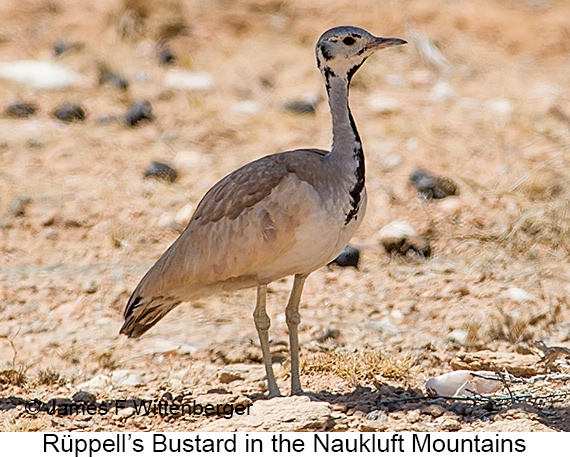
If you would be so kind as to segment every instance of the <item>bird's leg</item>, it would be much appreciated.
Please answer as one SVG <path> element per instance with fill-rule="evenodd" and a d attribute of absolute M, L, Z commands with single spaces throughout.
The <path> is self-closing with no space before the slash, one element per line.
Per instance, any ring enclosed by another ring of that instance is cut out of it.
<path fill-rule="evenodd" d="M 295 275 L 294 281 L 290 297 L 285 311 L 287 324 L 289 332 L 291 360 L 291 395 L 299 395 L 303 393 L 301 386 L 299 374 L 299 353 L 298 330 L 298 325 L 300 322 L 299 305 L 305 281 L 308 275 Z"/>
<path fill-rule="evenodd" d="M 268 332 L 271 323 L 266 311 L 266 303 L 267 285 L 258 285 L 257 294 L 257 301 L 253 316 L 256 328 L 259 336 L 266 373 L 269 392 L 269 397 L 282 396 L 276 383 L 275 377 L 272 366 L 272 360 L 269 343 Z"/>

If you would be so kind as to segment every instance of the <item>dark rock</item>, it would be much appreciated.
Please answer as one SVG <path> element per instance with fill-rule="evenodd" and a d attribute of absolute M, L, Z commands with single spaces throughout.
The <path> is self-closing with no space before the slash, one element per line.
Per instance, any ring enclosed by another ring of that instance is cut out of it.
<path fill-rule="evenodd" d="M 59 38 L 53 45 L 53 49 L 54 55 L 59 56 L 66 52 L 74 50 L 77 51 L 83 49 L 84 44 L 79 42 L 68 42 Z"/>
<path fill-rule="evenodd" d="M 170 166 L 166 164 L 158 162 L 153 162 L 147 169 L 144 176 L 145 178 L 149 177 L 153 177 L 159 179 L 170 182 L 174 182 L 177 178 L 178 174 L 176 170 Z"/>
<path fill-rule="evenodd" d="M 337 258 L 333 260 L 330 264 L 336 264 L 342 267 L 353 267 L 358 268 L 360 253 L 358 249 L 349 245 L 345 247 L 345 249 L 341 252 Z"/>
<path fill-rule="evenodd" d="M 302 100 L 296 100 L 285 103 L 282 108 L 286 111 L 297 114 L 315 114 L 316 110 L 315 104 L 311 102 Z"/>
<path fill-rule="evenodd" d="M 125 115 L 124 119 L 126 124 L 129 126 L 135 126 L 144 121 L 151 122 L 154 118 L 152 111 L 152 105 L 147 100 L 143 100 L 135 103 L 129 110 Z"/>
<path fill-rule="evenodd" d="M 93 394 L 89 392 L 85 391 L 77 391 L 72 397 L 73 402 L 78 403 L 94 403 L 96 400 L 96 396 Z"/>
<path fill-rule="evenodd" d="M 455 182 L 449 178 L 445 177 L 436 177 L 421 169 L 417 169 L 410 175 L 410 181 L 416 188 L 425 200 L 446 198 L 445 197 L 459 194 L 458 188 Z"/>
<path fill-rule="evenodd" d="M 157 55 L 159 62 L 164 65 L 172 65 L 176 62 L 176 57 L 168 47 L 164 45 L 163 45 L 159 47 Z"/>
<path fill-rule="evenodd" d="M 37 107 L 31 103 L 15 102 L 8 106 L 5 110 L 5 115 L 10 117 L 27 118 L 33 116 L 37 111 Z"/>
<path fill-rule="evenodd" d="M 122 90 L 127 90 L 129 85 L 128 81 L 123 77 L 112 71 L 108 68 L 102 64 L 99 69 L 99 77 L 98 81 L 99 85 L 109 85 L 114 86 Z"/>
<path fill-rule="evenodd" d="M 56 118 L 66 123 L 70 123 L 80 121 L 84 121 L 86 117 L 86 113 L 84 109 L 80 104 L 74 103 L 69 102 L 64 104 L 54 111 L 54 115 Z"/>

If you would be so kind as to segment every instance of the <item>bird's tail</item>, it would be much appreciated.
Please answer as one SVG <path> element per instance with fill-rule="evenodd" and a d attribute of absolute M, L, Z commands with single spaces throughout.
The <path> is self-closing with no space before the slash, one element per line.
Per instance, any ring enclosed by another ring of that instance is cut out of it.
<path fill-rule="evenodd" d="M 119 332 L 126 335 L 130 338 L 140 337 L 153 326 L 169 312 L 182 302 L 176 298 L 162 296 L 144 297 L 139 293 L 139 288 L 137 287 L 128 302 L 124 312 L 124 323 Z"/>

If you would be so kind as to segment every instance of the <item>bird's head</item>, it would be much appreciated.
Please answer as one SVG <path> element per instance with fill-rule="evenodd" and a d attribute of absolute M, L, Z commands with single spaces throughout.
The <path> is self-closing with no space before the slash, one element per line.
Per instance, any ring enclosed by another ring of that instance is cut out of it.
<path fill-rule="evenodd" d="M 349 82 L 354 73 L 371 54 L 378 50 L 389 46 L 406 44 L 406 41 L 398 38 L 386 38 L 376 37 L 365 30 L 357 27 L 349 26 L 342 26 L 333 28 L 325 32 L 319 39 L 316 46 L 316 53 L 318 66 L 327 80 L 330 75 L 346 78 Z"/>

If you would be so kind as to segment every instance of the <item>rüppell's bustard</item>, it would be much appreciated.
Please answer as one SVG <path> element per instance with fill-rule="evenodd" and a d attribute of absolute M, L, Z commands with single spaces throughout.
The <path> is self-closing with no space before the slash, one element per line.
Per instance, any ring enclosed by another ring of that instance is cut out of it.
<path fill-rule="evenodd" d="M 247 164 L 225 177 L 209 190 L 198 205 L 186 229 L 144 276 L 130 298 L 124 312 L 125 321 L 120 332 L 130 337 L 137 337 L 143 334 L 180 303 L 218 293 L 257 286 L 257 301 L 253 316 L 260 340 L 270 397 L 281 395 L 273 372 L 268 333 L 270 319 L 266 311 L 267 284 L 290 275 L 295 275 L 292 290 L 285 312 L 290 339 L 291 365 L 291 394 L 302 394 L 299 375 L 298 340 L 299 304 L 305 280 L 310 273 L 330 262 L 341 252 L 362 222 L 366 207 L 365 166 L 362 144 L 348 104 L 349 84 L 354 73 L 373 52 L 389 46 L 405 44 L 404 40 L 396 38 L 377 38 L 361 28 L 344 26 L 330 29 L 321 36 L 316 45 L 317 64 L 324 77 L 332 117 L 333 139 L 331 151 L 315 149 L 300 149 L 267 156 Z"/>

